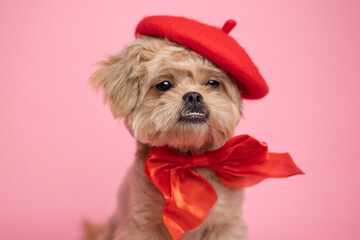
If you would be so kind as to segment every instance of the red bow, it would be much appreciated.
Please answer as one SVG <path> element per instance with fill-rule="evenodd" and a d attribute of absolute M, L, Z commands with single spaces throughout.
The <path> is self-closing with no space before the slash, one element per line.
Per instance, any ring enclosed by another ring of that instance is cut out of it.
<path fill-rule="evenodd" d="M 263 143 L 248 135 L 240 135 L 231 139 L 223 146 L 216 150 L 193 156 L 185 156 L 168 147 L 152 147 L 145 161 L 145 172 L 153 184 L 160 190 L 163 195 L 165 200 L 162 214 L 164 222 L 174 240 L 179 239 L 185 232 L 195 228 L 201 224 L 216 201 L 217 197 L 216 193 L 211 184 L 204 179 L 201 175 L 193 171 L 193 168 L 206 166 L 210 168 L 214 171 L 221 182 L 228 187 L 235 188 L 242 188 L 252 186 L 267 178 L 282 178 L 303 173 L 295 164 L 288 153 L 268 153 L 267 143 Z"/>

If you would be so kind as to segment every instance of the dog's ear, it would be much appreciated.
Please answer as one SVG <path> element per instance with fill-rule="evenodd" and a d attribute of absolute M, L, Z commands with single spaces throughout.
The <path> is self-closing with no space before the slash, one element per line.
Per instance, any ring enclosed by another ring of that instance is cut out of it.
<path fill-rule="evenodd" d="M 101 61 L 98 63 L 101 67 L 93 74 L 90 80 L 91 84 L 97 89 L 103 89 L 104 103 L 109 103 L 113 114 L 115 118 L 119 118 L 127 116 L 136 105 L 139 97 L 139 87 L 145 75 L 145 71 L 141 64 L 144 60 L 142 56 L 143 47 L 140 41 L 136 41 L 127 46 L 118 54 L 110 56 L 105 60 Z"/>

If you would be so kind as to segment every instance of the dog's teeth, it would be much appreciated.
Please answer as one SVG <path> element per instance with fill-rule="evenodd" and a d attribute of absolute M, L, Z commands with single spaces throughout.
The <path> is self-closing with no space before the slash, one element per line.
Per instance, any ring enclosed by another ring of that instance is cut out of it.
<path fill-rule="evenodd" d="M 195 115 L 202 116 L 206 115 L 204 113 L 192 112 L 188 113 L 186 113 L 186 116 L 194 116 Z"/>

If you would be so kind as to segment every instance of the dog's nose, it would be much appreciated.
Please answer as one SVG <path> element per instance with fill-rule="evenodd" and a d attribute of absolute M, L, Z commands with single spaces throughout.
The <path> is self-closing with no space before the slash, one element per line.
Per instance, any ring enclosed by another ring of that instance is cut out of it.
<path fill-rule="evenodd" d="M 187 93 L 183 95 L 182 99 L 187 103 L 195 107 L 196 106 L 201 104 L 203 99 L 202 95 L 200 93 L 196 92 L 187 92 Z"/>

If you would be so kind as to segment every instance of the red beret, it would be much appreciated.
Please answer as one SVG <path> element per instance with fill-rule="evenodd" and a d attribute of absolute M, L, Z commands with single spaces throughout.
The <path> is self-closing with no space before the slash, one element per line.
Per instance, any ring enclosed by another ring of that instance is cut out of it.
<path fill-rule="evenodd" d="M 228 20 L 220 30 L 220 28 L 204 24 L 194 20 L 182 17 L 168 16 L 152 16 L 144 18 L 138 25 L 135 32 L 136 36 L 143 35 L 160 37 L 165 38 L 184 46 L 196 52 L 226 71 L 235 77 L 239 89 L 243 97 L 249 99 L 259 99 L 265 96 L 268 92 L 268 86 L 249 56 L 243 48 L 228 34 L 237 23 L 233 20 Z"/>

